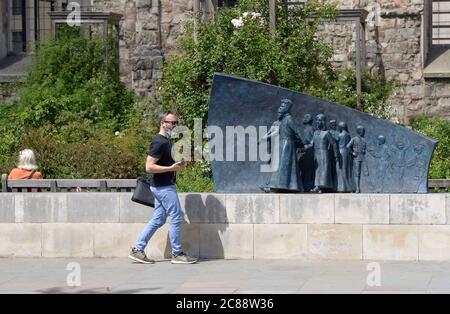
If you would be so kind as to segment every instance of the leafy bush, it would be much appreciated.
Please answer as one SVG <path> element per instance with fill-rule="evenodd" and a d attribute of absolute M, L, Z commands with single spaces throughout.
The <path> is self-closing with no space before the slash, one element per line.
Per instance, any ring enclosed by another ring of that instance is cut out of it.
<path fill-rule="evenodd" d="M 162 84 L 162 88 L 165 107 L 176 107 L 179 114 L 188 126 L 192 126 L 194 118 L 201 118 L 206 122 L 207 117 L 209 93 L 214 72 L 223 72 L 275 85 L 310 94 L 356 108 L 357 98 L 354 70 L 335 71 L 329 62 L 334 50 L 317 37 L 317 32 L 321 18 L 333 18 L 337 12 L 333 6 L 309 2 L 301 6 L 293 6 L 288 10 L 279 9 L 277 13 L 277 30 L 275 36 L 271 36 L 269 29 L 268 1 L 241 0 L 238 7 L 220 10 L 215 16 L 214 20 L 208 23 L 199 20 L 196 25 L 189 23 L 179 43 L 180 51 L 168 57 L 164 70 L 165 75 Z M 367 112 L 386 117 L 387 99 L 394 85 L 385 81 L 382 77 L 365 73 L 363 81 L 363 92 L 360 97 L 363 107 Z"/>
<path fill-rule="evenodd" d="M 63 30 L 58 39 L 41 48 L 38 53 L 29 71 L 29 76 L 25 86 L 20 92 L 20 99 L 18 106 L 21 111 L 21 119 L 27 127 L 39 127 L 47 123 L 54 123 L 59 119 L 59 115 L 63 115 L 67 112 L 74 112 L 85 118 L 110 129 L 118 128 L 124 122 L 133 103 L 133 96 L 120 81 L 118 70 L 114 65 L 115 59 L 111 58 L 105 66 L 103 39 L 95 37 L 91 40 L 83 37 L 74 35 L 74 31 L 68 32 Z"/>
<path fill-rule="evenodd" d="M 331 48 L 315 38 L 319 17 L 333 17 L 335 13 L 332 7 L 327 5 L 307 4 L 288 11 L 285 16 L 280 16 L 276 36 L 272 39 L 269 29 L 267 5 L 258 1 L 240 1 L 240 7 L 218 11 L 213 22 L 206 23 L 199 20 L 196 29 L 193 23 L 186 24 L 186 33 L 181 37 L 179 44 L 181 52 L 168 57 L 164 70 L 165 75 L 162 84 L 164 103 L 168 106 L 175 106 L 187 125 L 191 127 L 194 118 L 203 118 L 205 123 L 208 109 L 209 93 L 214 72 L 224 72 L 300 91 L 307 90 L 310 86 L 324 85 L 332 71 L 328 60 L 332 53 Z M 304 21 L 309 18 L 314 11 L 319 15 L 308 24 Z M 231 22 L 241 18 L 244 26 L 236 27 Z M 244 14 L 244 11 L 258 12 L 262 15 Z"/>
<path fill-rule="evenodd" d="M 143 169 L 143 159 L 137 146 L 136 134 L 129 134 L 121 136 L 116 136 L 113 134 L 107 133 L 103 130 L 93 130 L 91 126 L 87 123 L 83 123 L 79 126 L 87 128 L 87 132 L 95 132 L 95 136 L 86 137 L 81 141 L 75 141 L 67 142 L 62 133 L 54 133 L 51 126 L 46 126 L 24 134 L 22 141 L 23 147 L 33 147 L 36 153 L 39 167 L 44 174 L 46 178 L 132 178 L 140 175 L 139 169 Z"/>
<path fill-rule="evenodd" d="M 211 170 L 208 163 L 206 162 L 197 161 L 196 163 L 190 164 L 184 169 L 177 173 L 177 190 L 180 192 L 214 192 L 214 183 L 213 183 Z"/>
<path fill-rule="evenodd" d="M 3 135 L 0 141 L 0 171 L 7 172 L 14 166 L 18 151 L 26 147 L 36 150 L 38 164 L 46 178 L 135 178 L 144 168 L 145 159 L 143 153 L 147 145 L 149 133 L 140 128 L 143 120 L 133 106 L 134 96 L 120 81 L 119 73 L 113 57 L 115 52 L 110 38 L 110 59 L 105 61 L 103 38 L 95 36 L 90 40 L 80 35 L 79 28 L 63 28 L 57 39 L 41 47 L 38 51 L 29 70 L 28 77 L 22 88 L 18 92 L 19 98 L 16 103 L 0 106 L 0 131 Z M 118 130 L 120 135 L 114 135 Z"/>
<path fill-rule="evenodd" d="M 314 96 L 332 101 L 337 103 L 346 105 L 354 109 L 358 109 L 358 97 L 360 102 L 359 107 L 365 112 L 382 119 L 390 119 L 393 115 L 393 110 L 391 101 L 389 97 L 397 86 L 396 80 L 386 81 L 385 78 L 377 74 L 372 74 L 366 71 L 362 71 L 361 86 L 361 94 L 357 95 L 356 78 L 354 71 L 349 69 L 335 71 L 335 78 L 332 83 L 324 86 L 315 87 L 311 87 L 309 91 Z"/>
<path fill-rule="evenodd" d="M 413 129 L 425 135 L 435 139 L 439 142 L 434 153 L 429 172 L 429 178 L 434 179 L 450 179 L 450 122 L 444 119 L 437 117 L 429 118 L 422 115 L 413 119 L 412 124 Z"/>

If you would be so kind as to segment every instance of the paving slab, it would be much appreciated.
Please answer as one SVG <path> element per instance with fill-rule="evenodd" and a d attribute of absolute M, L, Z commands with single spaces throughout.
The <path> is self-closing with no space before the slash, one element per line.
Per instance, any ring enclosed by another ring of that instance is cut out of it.
<path fill-rule="evenodd" d="M 335 293 L 339 294 L 420 293 L 450 293 L 450 262 L 372 262 L 379 266 L 381 286 L 370 287 L 366 281 L 372 270 L 367 261 L 330 261 L 295 259 L 279 260 L 201 260 L 195 265 L 172 265 L 169 260 L 162 260 L 150 265 L 135 263 L 125 258 L 0 258 L 0 293 L 12 294 L 25 293 L 37 294 L 58 293 L 98 294 L 120 293 L 135 294 L 286 294 Z M 76 271 L 73 265 L 78 265 L 81 286 L 69 286 L 68 283 Z"/>

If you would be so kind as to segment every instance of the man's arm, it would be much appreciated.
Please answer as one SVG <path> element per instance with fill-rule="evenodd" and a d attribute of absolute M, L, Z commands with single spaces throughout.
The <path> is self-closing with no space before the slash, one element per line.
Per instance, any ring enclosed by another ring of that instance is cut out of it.
<path fill-rule="evenodd" d="M 147 156 L 146 165 L 146 172 L 151 173 L 161 173 L 178 171 L 184 168 L 185 166 L 182 162 L 174 163 L 174 164 L 170 166 L 161 166 L 156 164 L 157 160 L 159 159 L 149 156 Z"/>

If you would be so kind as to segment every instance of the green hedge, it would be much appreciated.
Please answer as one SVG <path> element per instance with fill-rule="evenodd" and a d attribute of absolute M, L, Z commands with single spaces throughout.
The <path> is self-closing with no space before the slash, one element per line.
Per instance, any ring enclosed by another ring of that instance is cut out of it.
<path fill-rule="evenodd" d="M 109 61 L 104 59 L 104 43 L 101 35 L 89 40 L 80 35 L 79 28 L 63 28 L 56 39 L 41 47 L 38 51 L 30 67 L 27 79 L 18 90 L 18 99 L 15 103 L 0 106 L 0 131 L 2 135 L 0 139 L 0 172 L 7 173 L 15 164 L 18 151 L 24 148 L 31 148 L 36 150 L 38 165 L 46 178 L 132 178 L 140 174 L 144 168 L 146 146 L 147 148 L 151 130 L 144 126 L 147 121 L 142 116 L 138 106 L 134 107 L 135 97 L 120 81 L 118 68 L 113 57 L 115 51 L 110 38 L 109 43 L 111 54 Z"/>
<path fill-rule="evenodd" d="M 436 117 L 431 118 L 421 115 L 414 118 L 411 125 L 413 129 L 438 141 L 439 142 L 434 153 L 429 172 L 429 178 L 434 179 L 450 179 L 450 122 L 442 118 Z"/>
<path fill-rule="evenodd" d="M 365 111 L 383 118 L 390 118 L 390 114 L 388 98 L 395 86 L 394 82 L 386 82 L 381 76 L 363 72 L 362 95 L 357 96 L 355 74 L 352 70 L 334 70 L 329 60 L 334 50 L 317 36 L 321 18 L 334 18 L 337 12 L 333 6 L 310 2 L 301 6 L 294 6 L 289 10 L 278 10 L 277 33 L 272 37 L 269 31 L 268 1 L 241 0 L 236 8 L 218 10 L 213 21 L 207 23 L 200 20 L 196 24 L 188 23 L 179 41 L 179 50 L 167 58 L 164 70 L 165 75 L 162 84 L 162 90 L 164 98 L 164 106 L 168 108 L 175 107 L 181 117 L 188 126 L 192 126 L 194 118 L 202 118 L 205 123 L 207 119 L 209 94 L 214 72 L 223 72 L 287 88 L 337 102 L 352 107 L 356 107 L 358 96 Z M 233 25 L 240 18 L 243 25 L 238 27 Z"/>

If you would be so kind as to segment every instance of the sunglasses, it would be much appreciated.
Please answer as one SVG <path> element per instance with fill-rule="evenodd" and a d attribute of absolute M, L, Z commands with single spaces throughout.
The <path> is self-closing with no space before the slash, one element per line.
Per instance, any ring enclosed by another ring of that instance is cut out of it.
<path fill-rule="evenodd" d="M 175 126 L 178 124 L 178 121 L 162 121 L 165 123 L 169 123 Z"/>

